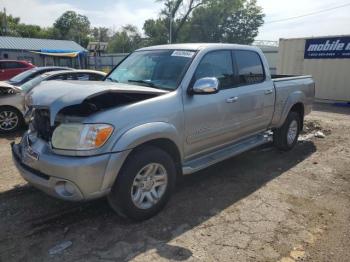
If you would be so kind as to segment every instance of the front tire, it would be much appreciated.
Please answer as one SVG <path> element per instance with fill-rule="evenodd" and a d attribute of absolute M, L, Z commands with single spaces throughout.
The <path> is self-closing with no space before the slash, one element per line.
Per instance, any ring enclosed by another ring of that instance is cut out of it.
<path fill-rule="evenodd" d="M 290 111 L 284 123 L 281 127 L 274 130 L 273 137 L 274 145 L 279 149 L 284 151 L 288 151 L 292 149 L 296 144 L 298 140 L 298 138 L 301 126 L 301 120 L 299 114 L 296 112 Z"/>
<path fill-rule="evenodd" d="M 0 134 L 5 134 L 14 132 L 18 130 L 24 123 L 23 117 L 21 113 L 17 110 L 13 108 L 8 106 L 5 106 L 0 108 Z"/>
<path fill-rule="evenodd" d="M 168 153 L 161 149 L 153 146 L 145 146 L 134 150 L 127 159 L 118 175 L 117 179 L 108 197 L 108 201 L 113 210 L 123 217 L 127 217 L 133 220 L 139 221 L 147 219 L 161 211 L 168 201 L 175 186 L 176 180 L 176 167 L 173 159 Z"/>

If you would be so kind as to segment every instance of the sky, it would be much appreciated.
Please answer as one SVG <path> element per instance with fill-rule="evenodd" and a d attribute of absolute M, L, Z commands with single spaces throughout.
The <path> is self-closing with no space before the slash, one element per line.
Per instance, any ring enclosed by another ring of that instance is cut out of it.
<path fill-rule="evenodd" d="M 64 12 L 68 10 L 73 10 L 88 17 L 93 26 L 102 26 L 111 28 L 115 31 L 125 24 L 134 24 L 141 30 L 145 19 L 156 18 L 161 8 L 162 4 L 153 0 L 58 0 L 0 0 L 0 8 L 6 8 L 8 14 L 20 17 L 22 22 L 32 24 L 36 24 L 42 26 L 51 26 L 56 19 Z M 280 38 L 289 38 L 309 36 L 335 35 L 350 34 L 350 0 L 294 0 L 290 1 L 272 0 L 258 0 L 258 4 L 262 7 L 265 14 L 265 24 L 260 29 L 257 40 L 277 40 Z M 348 6 L 296 19 L 292 19 L 280 22 L 276 21 L 294 17 L 340 6 L 345 4 L 349 4 Z"/>

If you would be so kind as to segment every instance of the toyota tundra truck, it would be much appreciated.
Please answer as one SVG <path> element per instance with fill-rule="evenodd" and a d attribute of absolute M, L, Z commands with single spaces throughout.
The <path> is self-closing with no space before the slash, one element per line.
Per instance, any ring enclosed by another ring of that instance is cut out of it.
<path fill-rule="evenodd" d="M 31 123 L 28 130 L 23 136 L 20 143 L 12 145 L 13 160 L 24 179 L 34 186 L 50 195 L 65 200 L 78 201 L 94 199 L 106 196 L 112 209 L 120 215 L 136 220 L 143 220 L 152 217 L 163 208 L 172 194 L 178 176 L 191 174 L 250 149 L 272 141 L 279 150 L 290 150 L 296 145 L 299 133 L 302 129 L 304 116 L 311 112 L 316 87 L 311 76 L 271 76 L 268 64 L 261 50 L 256 47 L 231 44 L 175 44 L 142 48 L 130 54 L 109 73 L 103 82 L 49 81 L 34 89 L 26 99 Z"/>

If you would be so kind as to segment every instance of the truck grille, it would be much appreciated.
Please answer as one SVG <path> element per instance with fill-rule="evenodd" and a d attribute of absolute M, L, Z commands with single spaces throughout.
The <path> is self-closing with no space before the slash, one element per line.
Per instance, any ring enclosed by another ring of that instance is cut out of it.
<path fill-rule="evenodd" d="M 37 132 L 37 136 L 42 139 L 46 141 L 50 141 L 51 140 L 51 136 L 53 131 L 50 125 L 50 114 L 48 109 L 35 109 L 33 113 L 32 123 L 33 129 Z"/>

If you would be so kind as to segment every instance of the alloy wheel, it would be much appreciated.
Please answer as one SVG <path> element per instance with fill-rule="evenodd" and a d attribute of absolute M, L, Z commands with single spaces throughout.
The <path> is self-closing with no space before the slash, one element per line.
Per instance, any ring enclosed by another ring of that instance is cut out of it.
<path fill-rule="evenodd" d="M 157 204 L 165 193 L 168 181 L 168 175 L 164 166 L 158 163 L 150 163 L 142 168 L 135 177 L 132 185 L 131 192 L 131 198 L 133 202 L 138 208 L 143 209 L 148 209 L 152 207 Z"/>
<path fill-rule="evenodd" d="M 294 144 L 292 143 L 295 141 L 298 131 L 298 124 L 296 120 L 292 120 L 290 124 L 287 132 L 287 141 L 288 145 Z"/>
<path fill-rule="evenodd" d="M 5 131 L 9 131 L 14 129 L 17 127 L 19 120 L 18 115 L 14 112 L 5 110 L 0 112 L 0 129 L 4 130 Z"/>

